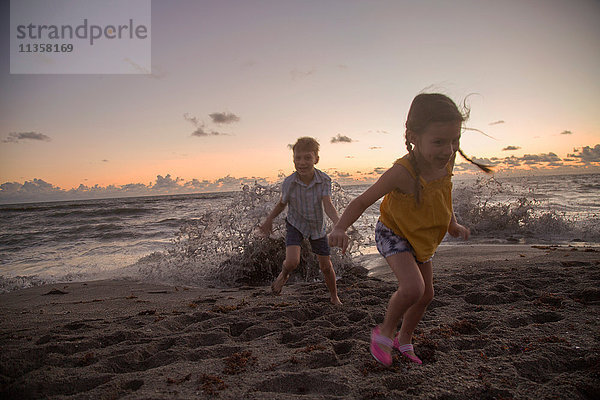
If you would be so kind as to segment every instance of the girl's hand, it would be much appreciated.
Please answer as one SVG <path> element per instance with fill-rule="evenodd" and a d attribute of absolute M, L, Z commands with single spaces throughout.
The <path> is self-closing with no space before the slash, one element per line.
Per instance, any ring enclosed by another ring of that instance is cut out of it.
<path fill-rule="evenodd" d="M 470 230 L 464 226 L 456 222 L 452 221 L 449 226 L 448 231 L 449 234 L 454 237 L 460 237 L 464 240 L 468 239 L 470 235 Z"/>
<path fill-rule="evenodd" d="M 333 247 L 338 247 L 342 248 L 342 253 L 344 255 L 349 243 L 349 238 L 345 232 L 346 231 L 339 228 L 334 227 L 333 231 L 329 234 L 328 239 L 329 245 Z"/>

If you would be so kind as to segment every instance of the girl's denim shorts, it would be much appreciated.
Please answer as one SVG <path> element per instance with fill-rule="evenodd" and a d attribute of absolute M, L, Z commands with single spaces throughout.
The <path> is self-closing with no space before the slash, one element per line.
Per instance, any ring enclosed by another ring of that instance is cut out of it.
<path fill-rule="evenodd" d="M 378 221 L 375 230 L 375 238 L 377 249 L 382 256 L 387 258 L 392 255 L 404 252 L 410 252 L 414 255 L 414 250 L 406 238 L 397 235 L 389 228 L 380 221 Z M 424 262 L 420 262 L 415 259 L 419 265 L 432 260 L 430 259 Z"/>

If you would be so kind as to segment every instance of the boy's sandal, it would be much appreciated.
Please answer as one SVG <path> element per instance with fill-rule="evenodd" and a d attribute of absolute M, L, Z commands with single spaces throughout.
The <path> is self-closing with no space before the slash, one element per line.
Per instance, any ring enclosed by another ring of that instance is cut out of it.
<path fill-rule="evenodd" d="M 387 337 L 380 334 L 380 331 L 378 326 L 372 329 L 371 335 L 370 350 L 373 357 L 380 363 L 386 366 L 390 366 L 392 363 L 392 358 L 391 354 L 383 350 L 379 345 L 387 346 L 391 349 L 393 346 L 393 340 Z"/>
<path fill-rule="evenodd" d="M 397 336 L 396 336 L 393 342 L 393 347 L 398 350 L 401 354 L 407 358 L 412 362 L 418 364 L 422 364 L 422 360 L 421 360 L 415 355 L 408 353 L 410 352 L 414 353 L 414 347 L 412 344 L 408 344 L 400 345 Z"/>

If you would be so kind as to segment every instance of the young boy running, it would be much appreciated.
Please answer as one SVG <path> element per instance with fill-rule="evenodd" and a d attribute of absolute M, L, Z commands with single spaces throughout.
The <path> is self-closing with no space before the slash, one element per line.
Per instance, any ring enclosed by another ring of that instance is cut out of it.
<path fill-rule="evenodd" d="M 293 160 L 296 171 L 283 181 L 281 198 L 267 218 L 259 228 L 262 233 L 268 236 L 271 232 L 273 220 L 288 206 L 288 214 L 286 220 L 286 257 L 283 263 L 281 272 L 271 286 L 274 294 L 280 294 L 291 273 L 296 269 L 300 261 L 300 246 L 303 238 L 308 238 L 313 252 L 317 255 L 321 271 L 330 294 L 332 304 L 337 305 L 341 304 L 337 293 L 335 273 L 330 258 L 330 250 L 327 239 L 323 214 L 323 209 L 334 224 L 338 222 L 339 217 L 331 201 L 331 177 L 314 167 L 319 160 L 319 144 L 314 138 L 304 137 L 298 139 L 292 148 L 293 152 Z"/>

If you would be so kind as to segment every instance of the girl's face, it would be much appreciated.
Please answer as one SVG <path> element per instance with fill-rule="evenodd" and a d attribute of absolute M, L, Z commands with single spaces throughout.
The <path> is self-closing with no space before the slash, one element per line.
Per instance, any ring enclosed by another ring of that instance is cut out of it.
<path fill-rule="evenodd" d="M 459 147 L 459 143 L 462 123 L 460 120 L 455 122 L 436 122 L 428 124 L 424 131 L 420 135 L 409 131 L 409 139 L 414 145 L 419 160 L 425 164 L 422 167 L 435 170 L 444 169 L 454 156 Z"/>

